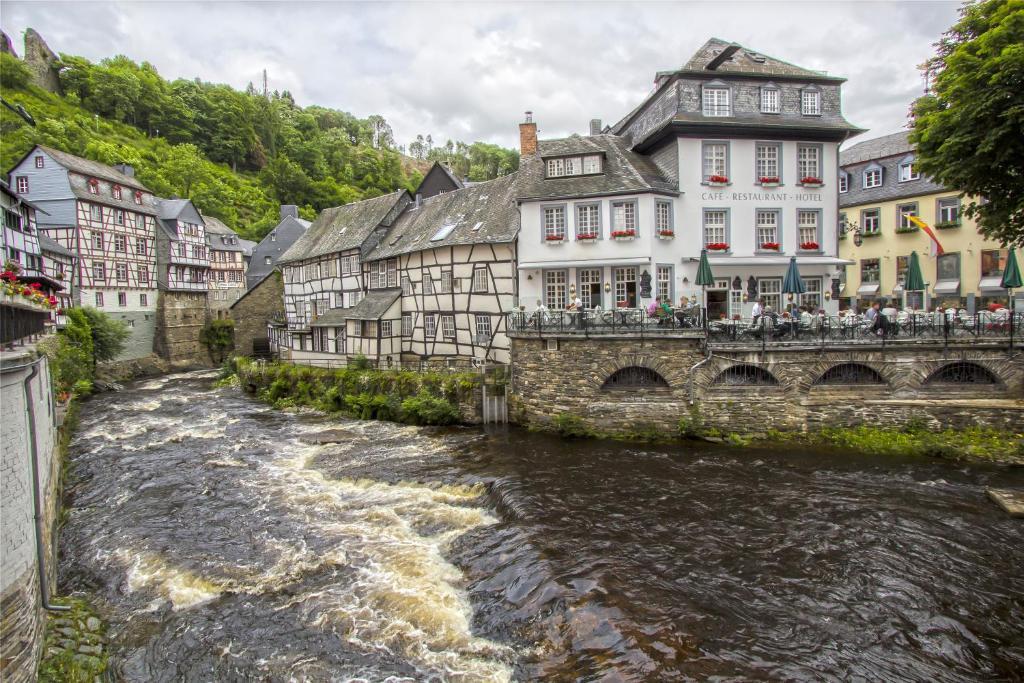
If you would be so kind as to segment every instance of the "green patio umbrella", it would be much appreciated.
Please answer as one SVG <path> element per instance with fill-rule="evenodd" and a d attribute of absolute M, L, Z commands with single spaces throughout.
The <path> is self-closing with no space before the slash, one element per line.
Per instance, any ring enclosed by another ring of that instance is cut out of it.
<path fill-rule="evenodd" d="M 697 273 L 695 283 L 702 287 L 702 307 L 704 320 L 707 321 L 706 286 L 714 286 L 714 279 L 708 258 L 706 249 L 702 249 Z"/>
<path fill-rule="evenodd" d="M 1008 251 L 1008 256 L 1006 266 L 1003 273 L 1001 285 L 1008 290 L 1010 317 L 1010 348 L 1013 349 L 1014 325 L 1014 304 L 1013 289 L 1021 288 L 1024 283 L 1022 280 L 1021 272 L 1016 258 L 1014 249 L 1010 248 Z"/>
<path fill-rule="evenodd" d="M 918 255 L 916 250 L 911 253 L 905 278 L 904 287 L 905 292 L 925 291 L 926 287 L 923 278 Z"/>
<path fill-rule="evenodd" d="M 785 294 L 793 294 L 800 295 L 807 291 L 806 285 L 801 278 L 798 268 L 795 256 L 791 256 L 790 262 L 783 283 L 782 292 Z"/>

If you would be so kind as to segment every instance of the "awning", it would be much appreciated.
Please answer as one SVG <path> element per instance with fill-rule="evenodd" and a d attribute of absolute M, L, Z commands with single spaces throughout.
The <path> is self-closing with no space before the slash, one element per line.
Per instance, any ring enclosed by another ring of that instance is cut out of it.
<path fill-rule="evenodd" d="M 748 257 L 716 256 L 709 253 L 709 263 L 713 266 L 731 266 L 788 265 L 790 261 L 790 256 L 770 256 Z M 798 266 L 811 265 L 822 265 L 843 266 L 856 264 L 855 260 L 842 259 L 837 257 L 823 256 L 804 256 L 796 255 Z M 699 261 L 699 257 L 684 257 L 683 263 Z"/>
<path fill-rule="evenodd" d="M 940 280 L 935 283 L 933 290 L 936 295 L 943 294 L 958 294 L 960 286 L 958 278 L 954 280 Z"/>
<path fill-rule="evenodd" d="M 626 266 L 647 264 L 651 262 L 651 257 L 627 257 L 600 259 L 577 259 L 556 261 L 524 262 L 518 265 L 518 270 L 528 270 L 562 268 L 582 268 L 606 266 Z"/>
<path fill-rule="evenodd" d="M 1005 291 L 1005 289 L 1002 285 L 1002 275 L 991 277 L 983 277 L 979 283 L 978 289 L 982 291 L 991 291 L 995 290 L 1001 292 Z"/>
<path fill-rule="evenodd" d="M 868 284 L 862 284 L 857 290 L 857 296 L 873 295 L 878 293 L 880 289 L 880 283 L 870 283 Z"/>

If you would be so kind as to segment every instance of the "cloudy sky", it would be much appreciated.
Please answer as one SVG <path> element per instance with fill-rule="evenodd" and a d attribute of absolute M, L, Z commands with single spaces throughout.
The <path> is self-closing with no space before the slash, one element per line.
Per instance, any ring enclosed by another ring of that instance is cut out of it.
<path fill-rule="evenodd" d="M 543 138 L 586 132 L 591 117 L 614 123 L 649 93 L 655 72 L 680 67 L 705 40 L 714 35 L 799 65 L 846 77 L 844 107 L 848 120 L 870 130 L 863 139 L 903 129 L 909 103 L 922 92 L 923 82 L 916 67 L 933 53 L 932 43 L 957 19 L 958 2 L 728 2 L 423 2 L 405 3 L 289 2 L 62 2 L 5 0 L 0 9 L 0 23 L 21 53 L 23 30 L 33 26 L 55 50 L 96 60 L 119 53 L 154 64 L 165 78 L 199 78 L 243 88 L 267 69 L 271 89 L 289 90 L 300 105 L 316 104 L 346 110 L 360 116 L 380 113 L 392 124 L 398 142 L 407 144 L 419 132 L 435 139 L 483 140 L 509 146 L 518 145 L 517 126 L 524 110 L 532 110 Z"/>

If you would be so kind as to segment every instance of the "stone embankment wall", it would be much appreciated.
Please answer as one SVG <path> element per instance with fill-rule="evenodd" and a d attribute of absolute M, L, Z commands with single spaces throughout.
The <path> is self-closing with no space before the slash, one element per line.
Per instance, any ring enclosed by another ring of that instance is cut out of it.
<path fill-rule="evenodd" d="M 825 350 L 810 347 L 769 350 L 715 350 L 709 357 L 697 338 L 579 338 L 568 335 L 545 340 L 518 336 L 512 340 L 512 388 L 510 406 L 512 421 L 525 425 L 550 426 L 557 415 L 565 412 L 579 417 L 590 429 L 607 433 L 635 431 L 640 426 L 674 434 L 684 418 L 727 433 L 758 434 L 770 429 L 801 431 L 855 425 L 899 426 L 922 421 L 934 427 L 963 427 L 975 425 L 1018 428 L 1024 421 L 1024 355 L 981 345 L 949 346 L 921 344 L 884 348 L 848 348 Z M 982 367 L 999 380 L 994 384 L 945 384 L 925 382 L 935 371 L 957 361 Z M 635 366 L 652 370 L 664 379 L 668 387 L 605 388 L 604 383 L 618 369 Z M 876 372 L 878 384 L 837 384 L 819 382 L 828 369 L 850 364 L 865 367 Z M 768 372 L 773 385 L 722 382 L 722 372 L 737 366 Z"/>
<path fill-rule="evenodd" d="M 200 340 L 201 332 L 209 320 L 209 311 L 205 293 L 161 292 L 158 303 L 154 349 L 158 356 L 169 362 L 174 368 L 203 367 L 213 365 L 208 352 Z"/>
<path fill-rule="evenodd" d="M 27 351 L 18 354 L 6 353 L 0 356 L 0 479 L 0 680 L 13 683 L 34 680 L 42 647 L 45 616 L 41 601 L 33 494 L 32 455 L 28 405 L 28 392 L 34 412 L 36 451 L 38 460 L 39 488 L 43 521 L 43 543 L 48 589 L 53 590 L 55 559 L 55 526 L 59 505 L 59 455 L 56 440 L 56 413 L 47 361 L 44 357 L 37 362 L 38 374 L 26 383 L 33 368 L 34 354 Z"/>

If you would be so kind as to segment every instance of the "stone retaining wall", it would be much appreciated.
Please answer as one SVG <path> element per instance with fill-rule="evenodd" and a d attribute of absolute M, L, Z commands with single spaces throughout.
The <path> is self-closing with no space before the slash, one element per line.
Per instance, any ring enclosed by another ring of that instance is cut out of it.
<path fill-rule="evenodd" d="M 161 292 L 158 303 L 154 350 L 162 358 L 176 367 L 207 367 L 213 365 L 206 347 L 200 341 L 201 332 L 210 319 L 210 314 L 207 304 L 207 293 L 181 292 L 166 292 Z"/>

